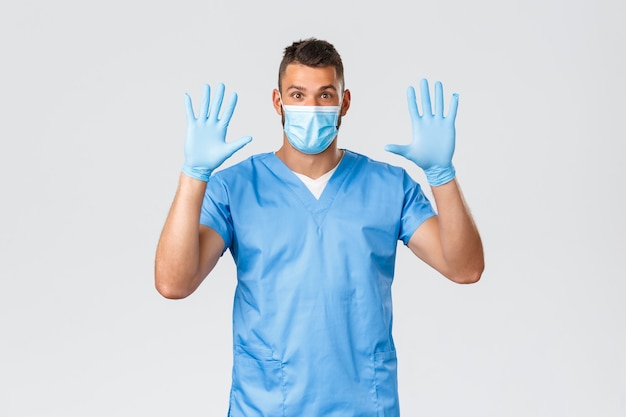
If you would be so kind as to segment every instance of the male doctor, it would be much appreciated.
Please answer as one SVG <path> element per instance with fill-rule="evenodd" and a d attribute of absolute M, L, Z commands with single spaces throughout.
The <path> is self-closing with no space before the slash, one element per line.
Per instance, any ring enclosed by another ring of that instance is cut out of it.
<path fill-rule="evenodd" d="M 413 138 L 409 145 L 387 145 L 386 150 L 403 156 L 423 168 L 437 206 L 436 212 L 418 184 L 403 169 L 339 147 L 336 140 L 341 121 L 350 108 L 351 94 L 345 87 L 342 59 L 331 43 L 310 37 L 286 47 L 279 69 L 278 88 L 273 91 L 273 105 L 283 124 L 283 144 L 277 151 L 259 154 L 223 170 L 216 169 L 228 158 L 251 140 L 250 136 L 226 143 L 226 131 L 238 98 L 233 94 L 223 109 L 224 85 L 218 85 L 212 93 L 208 84 L 196 113 L 190 97 L 186 96 L 187 126 L 184 162 L 178 188 L 158 244 L 155 266 L 155 287 L 165 298 L 180 299 L 193 293 L 228 248 L 238 269 L 233 312 L 233 364 L 229 416 L 359 417 L 399 416 L 396 350 L 392 335 L 391 289 L 398 239 L 402 241 L 417 257 L 454 282 L 465 284 L 478 281 L 485 265 L 480 237 L 457 183 L 452 160 L 455 143 L 455 119 L 459 97 L 453 94 L 447 115 L 443 115 L 443 87 L 438 81 L 434 86 L 435 101 L 432 108 L 427 80 L 421 80 L 421 112 L 412 86 L 407 93 Z"/>

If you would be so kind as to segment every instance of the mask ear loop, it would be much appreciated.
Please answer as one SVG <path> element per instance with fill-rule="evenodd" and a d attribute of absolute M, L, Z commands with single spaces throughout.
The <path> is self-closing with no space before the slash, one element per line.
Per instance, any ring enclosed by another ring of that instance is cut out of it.
<path fill-rule="evenodd" d="M 279 98 L 281 106 L 281 121 L 284 128 L 285 122 L 285 113 L 284 104 L 282 100 L 282 95 L 279 90 Z"/>
<path fill-rule="evenodd" d="M 282 100 L 282 95 L 279 91 L 279 98 L 281 106 L 281 112 L 284 117 L 285 110 L 284 112 L 284 104 Z"/>
<path fill-rule="evenodd" d="M 341 112 L 342 112 L 344 95 L 343 92 L 339 103 L 338 110 L 336 128 L 338 131 L 340 127 Z"/>

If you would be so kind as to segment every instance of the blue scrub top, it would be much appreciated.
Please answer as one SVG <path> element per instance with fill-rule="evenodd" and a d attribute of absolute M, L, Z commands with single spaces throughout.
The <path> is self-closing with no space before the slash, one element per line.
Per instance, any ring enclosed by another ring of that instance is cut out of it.
<path fill-rule="evenodd" d="M 233 338 L 234 354 L 229 416 L 238 417 L 267 416 L 306 417 L 399 416 L 396 352 L 392 336 L 392 305 L 391 290 L 398 239 L 406 244 L 419 225 L 436 213 L 418 184 L 413 181 L 404 169 L 372 160 L 362 155 L 346 150 L 341 161 L 318 200 L 274 153 L 260 154 L 214 174 L 208 183 L 200 221 L 221 235 L 236 264 L 238 278 L 233 308 Z"/>

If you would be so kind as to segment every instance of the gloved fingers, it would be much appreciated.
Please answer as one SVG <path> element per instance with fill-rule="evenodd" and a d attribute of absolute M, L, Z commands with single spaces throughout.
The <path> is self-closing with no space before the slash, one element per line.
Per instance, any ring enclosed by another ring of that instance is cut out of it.
<path fill-rule="evenodd" d="M 411 119 L 412 120 L 414 120 L 420 117 L 416 99 L 415 88 L 411 86 L 407 88 L 407 98 L 408 108 Z"/>
<path fill-rule="evenodd" d="M 229 157 L 249 143 L 252 139 L 252 137 L 250 136 L 244 136 L 235 141 L 231 142 L 227 144 L 228 148 L 228 157 Z"/>
<path fill-rule="evenodd" d="M 422 105 L 422 116 L 432 116 L 432 111 L 430 95 L 429 87 L 427 79 L 423 78 L 420 83 L 420 90 Z"/>
<path fill-rule="evenodd" d="M 203 120 L 205 120 L 208 116 L 209 105 L 210 99 L 210 87 L 207 83 L 206 85 L 205 83 L 203 91 L 203 96 L 200 108 L 198 114 L 197 118 Z"/>
<path fill-rule="evenodd" d="M 441 82 L 437 81 L 435 84 L 435 117 L 443 118 L 444 101 L 443 98 L 443 87 Z"/>
<path fill-rule="evenodd" d="M 387 144 L 384 149 L 389 152 L 402 156 L 406 157 L 408 150 L 409 152 L 410 146 L 406 145 Z"/>
<path fill-rule="evenodd" d="M 194 112 L 191 98 L 189 94 L 185 92 L 185 101 L 186 115 L 188 124 L 190 124 L 196 120 L 196 118 Z"/>
<path fill-rule="evenodd" d="M 453 123 L 455 119 L 457 114 L 458 105 L 459 99 L 459 95 L 455 92 L 452 96 L 449 107 L 447 118 L 451 119 Z"/>
<path fill-rule="evenodd" d="M 216 90 L 213 99 L 208 110 L 207 118 L 214 119 L 212 120 L 217 120 L 219 115 L 224 96 L 225 88 L 224 83 L 219 83 Z"/>
<path fill-rule="evenodd" d="M 227 103 L 222 115 L 220 119 L 220 123 L 225 126 L 228 126 L 230 120 L 234 112 L 235 107 L 237 103 L 238 97 L 236 93 L 232 93 L 231 97 Z"/>

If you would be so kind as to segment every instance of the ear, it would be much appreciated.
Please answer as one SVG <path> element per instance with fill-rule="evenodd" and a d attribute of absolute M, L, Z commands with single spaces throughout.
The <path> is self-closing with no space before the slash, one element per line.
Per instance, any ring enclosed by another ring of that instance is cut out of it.
<path fill-rule="evenodd" d="M 280 94 L 278 90 L 274 89 L 272 93 L 272 103 L 278 115 L 282 115 L 283 111 L 281 103 Z"/>
<path fill-rule="evenodd" d="M 345 116 L 350 106 L 351 98 L 351 93 L 349 89 L 345 89 L 347 90 L 344 90 L 342 105 L 341 116 Z"/>

